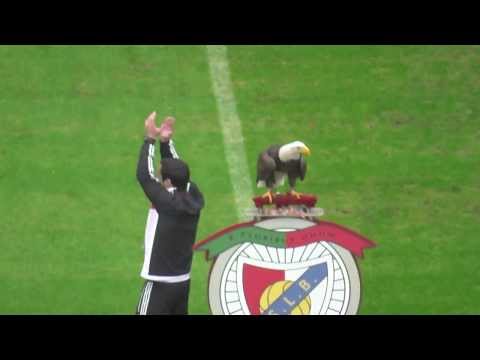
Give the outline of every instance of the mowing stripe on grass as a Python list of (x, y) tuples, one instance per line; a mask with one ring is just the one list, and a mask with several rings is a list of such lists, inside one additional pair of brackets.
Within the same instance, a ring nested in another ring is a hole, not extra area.
[(207, 46), (207, 51), (214, 94), (216, 98), (220, 124), (222, 128), (226, 159), (228, 164), (230, 177), (234, 190), (238, 219), (244, 218), (243, 212), (246, 208), (251, 207), (252, 188), (249, 171), (248, 169), (240, 120), (236, 109), (236, 105), (231, 83), (226, 46)]

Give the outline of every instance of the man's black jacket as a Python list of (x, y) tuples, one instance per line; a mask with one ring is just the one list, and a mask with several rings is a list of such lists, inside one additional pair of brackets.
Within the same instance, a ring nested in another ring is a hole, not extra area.
[[(194, 182), (190, 182), (186, 191), (168, 191), (154, 174), (153, 160), (155, 148), (155, 140), (146, 138), (141, 149), (137, 169), (137, 178), (145, 193), (158, 213), (158, 221), (156, 225), (154, 240), (148, 255), (148, 277), (177, 276), (190, 273), (193, 254), (192, 247), (195, 241), (196, 233), (201, 210), (204, 206), (204, 200), (202, 194)], [(160, 143), (160, 151), (162, 158), (178, 157), (171, 141), (164, 143)]]

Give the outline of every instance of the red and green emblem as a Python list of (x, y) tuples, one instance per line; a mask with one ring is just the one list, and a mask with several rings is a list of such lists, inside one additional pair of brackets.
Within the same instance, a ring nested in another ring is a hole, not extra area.
[(209, 302), (213, 314), (251, 315), (270, 314), (357, 314), (360, 298), (360, 280), (358, 268), (354, 256), (363, 257), (363, 249), (375, 246), (373, 242), (358, 234), (342, 226), (330, 222), (310, 220), (294, 217), (284, 216), (237, 224), (217, 232), (195, 245), (195, 250), (206, 251), (206, 259), (214, 259), (209, 281)]

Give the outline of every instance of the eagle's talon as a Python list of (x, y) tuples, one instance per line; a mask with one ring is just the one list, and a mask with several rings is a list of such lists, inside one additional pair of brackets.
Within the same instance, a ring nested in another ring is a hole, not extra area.
[(295, 191), (296, 190), (292, 190), (288, 193), (291, 195), (297, 198), (298, 199), (300, 199), (302, 195), (303, 194)]
[(272, 204), (273, 202), (273, 195), (271, 191), (268, 191), (268, 192), (262, 195), (261, 198), (264, 198), (269, 200), (269, 204)]

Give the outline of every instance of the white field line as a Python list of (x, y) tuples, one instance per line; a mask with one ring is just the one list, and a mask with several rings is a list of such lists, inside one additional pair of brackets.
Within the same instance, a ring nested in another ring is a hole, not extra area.
[(230, 177), (234, 192), (237, 210), (237, 215), (240, 220), (245, 218), (244, 211), (248, 208), (252, 207), (252, 186), (248, 169), (240, 120), (237, 112), (235, 99), (232, 88), (229, 69), (226, 46), (207, 46), (207, 52), (213, 89), (216, 100), (219, 120), (223, 133), (224, 146), (226, 158), (228, 164)]

